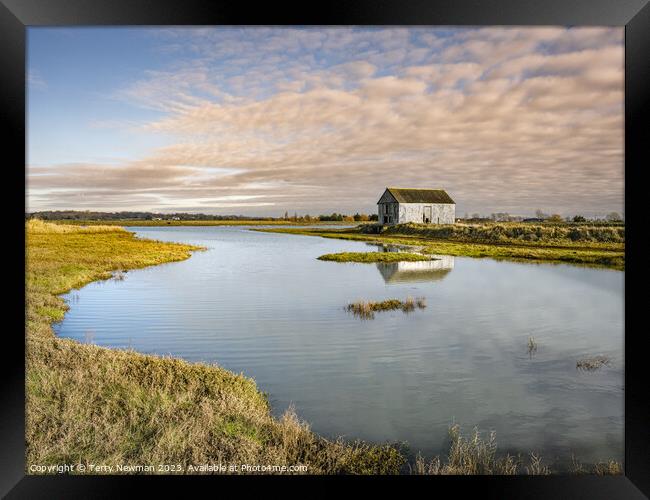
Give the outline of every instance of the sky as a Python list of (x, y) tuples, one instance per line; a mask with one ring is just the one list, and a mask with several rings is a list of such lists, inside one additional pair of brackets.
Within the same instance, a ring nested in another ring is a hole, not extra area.
[(537, 210), (564, 215), (598, 216), (624, 209), (624, 32), (622, 27), (406, 27), (277, 27), (27, 28), (27, 211), (52, 210), (147, 211), (280, 216), (286, 213), (373, 213), (385, 186), (445, 189), (456, 202), (457, 217), (466, 213), (531, 215)]

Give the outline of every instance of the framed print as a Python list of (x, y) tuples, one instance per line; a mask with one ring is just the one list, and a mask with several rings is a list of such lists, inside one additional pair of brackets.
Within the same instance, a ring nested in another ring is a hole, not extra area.
[(3, 70), (1, 95), (7, 145), (12, 236), (20, 293), (8, 293), (8, 309), (25, 336), (8, 329), (3, 396), (2, 493), (9, 497), (111, 496), (128, 483), (183, 489), (186, 480), (290, 482), (368, 476), (365, 484), (430, 482), (497, 498), (644, 498), (650, 490), (647, 387), (641, 331), (635, 318), (641, 309), (639, 180), (647, 161), (648, 60), (650, 8), (645, 1), (603, 2), (358, 2), (307, 10), (256, 9), (232, 2), (122, 2), (100, 3), (3, 0), (0, 10)]

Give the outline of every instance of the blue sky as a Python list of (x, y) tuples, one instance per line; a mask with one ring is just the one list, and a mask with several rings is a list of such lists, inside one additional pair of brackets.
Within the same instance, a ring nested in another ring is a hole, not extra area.
[(444, 188), (457, 200), (457, 212), (532, 214), (537, 207), (551, 213), (597, 215), (623, 208), (623, 31), (619, 28), (274, 28), (33, 28), (28, 28), (28, 209), (148, 210), (281, 215), (286, 211), (304, 213), (372, 211), (385, 185)]
[[(87, 162), (123, 160), (138, 155), (144, 155), (153, 148), (165, 144), (165, 139), (151, 135), (134, 136), (127, 131), (114, 128), (108, 133), (105, 124), (154, 120), (163, 116), (160, 112), (141, 108), (114, 97), (115, 90), (141, 77), (143, 68), (161, 66), (171, 63), (173, 59), (159, 50), (150, 30), (119, 28), (28, 28), (28, 73), (32, 80), (28, 86), (28, 162), (35, 165), (53, 165), (74, 162)], [(70, 140), (73, 131), (76, 140)]]

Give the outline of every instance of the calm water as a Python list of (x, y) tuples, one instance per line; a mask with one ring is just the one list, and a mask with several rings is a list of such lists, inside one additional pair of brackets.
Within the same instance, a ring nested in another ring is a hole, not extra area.
[[(500, 450), (540, 452), (548, 463), (576, 456), (586, 462), (610, 459), (623, 460), (624, 358), (623, 272), (556, 265), (535, 265), (446, 256), (430, 263), (372, 264), (346, 264), (318, 261), (318, 256), (329, 252), (378, 250), (365, 243), (302, 236), (255, 232), (243, 227), (132, 227), (139, 236), (208, 246), (185, 261), (128, 272), (123, 281), (96, 282), (65, 296), (72, 308), (55, 328), (58, 334), (85, 342), (215, 363), (254, 378), (261, 389), (268, 393), (275, 412), (280, 415), (291, 403), (319, 434), (377, 441), (407, 441), (411, 449), (428, 455), (446, 453), (449, 424), (458, 423), (468, 432), (474, 427), (496, 431)], [(426, 296), (428, 308), (405, 315), (402, 311), (378, 313), (374, 320), (362, 321), (342, 309), (349, 301), (408, 297)], [(593, 355), (609, 355), (612, 364), (594, 372), (577, 371), (576, 359)], [(530, 335), (539, 344), (532, 356), (526, 347)]]

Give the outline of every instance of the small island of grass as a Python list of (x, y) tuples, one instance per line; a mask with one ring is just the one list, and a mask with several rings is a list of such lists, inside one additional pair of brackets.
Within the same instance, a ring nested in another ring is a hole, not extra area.
[(363, 319), (374, 319), (374, 312), (387, 311), (401, 309), (404, 313), (408, 313), (414, 311), (416, 307), (420, 309), (426, 308), (426, 300), (423, 296), (415, 299), (412, 296), (403, 301), (398, 299), (389, 299), (382, 301), (360, 301), (348, 304), (346, 310)]
[(415, 253), (399, 252), (342, 252), (322, 255), (317, 259), (325, 261), (346, 262), (371, 263), (382, 262), (380, 263), (409, 261), (429, 261), (433, 259), (429, 256)]

